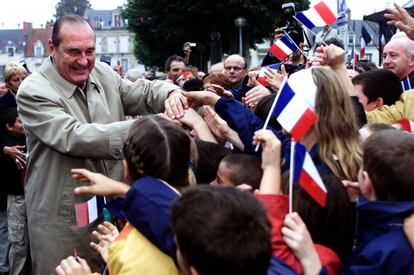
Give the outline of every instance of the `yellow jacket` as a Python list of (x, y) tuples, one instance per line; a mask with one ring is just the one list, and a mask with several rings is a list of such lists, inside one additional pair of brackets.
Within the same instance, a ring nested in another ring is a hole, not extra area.
[(110, 274), (134, 275), (138, 274), (175, 275), (179, 275), (180, 273), (173, 261), (170, 257), (162, 252), (139, 232), (138, 230), (128, 223), (114, 242), (110, 245), (108, 253), (108, 260), (107, 264)]
[(414, 90), (410, 90), (401, 94), (400, 100), (393, 105), (389, 106), (385, 105), (381, 106), (379, 109), (372, 111), (366, 113), (368, 123), (378, 123), (393, 124), (399, 122), (402, 118), (407, 118), (414, 121)]

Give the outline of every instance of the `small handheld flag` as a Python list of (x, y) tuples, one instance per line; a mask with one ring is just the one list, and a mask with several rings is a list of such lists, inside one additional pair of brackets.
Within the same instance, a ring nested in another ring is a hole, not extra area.
[(305, 146), (299, 143), (295, 143), (294, 162), (292, 167), (291, 163), (291, 170), (293, 168), (294, 182), (298, 183), (300, 187), (304, 189), (315, 201), (323, 207), (327, 206), (326, 205), (327, 195), (327, 190), (309, 154), (306, 150)]
[(322, 1), (318, 3), (318, 4), (307, 10), (296, 13), (296, 17), (303, 25), (309, 29), (313, 29), (315, 27), (320, 27), (333, 24), (336, 20), (336, 14), (334, 14), (330, 8)]
[(288, 57), (291, 54), (299, 49), (298, 47), (288, 34), (285, 34), (272, 45), (269, 50), (271, 54), (277, 58), (282, 61)]
[(280, 63), (276, 63), (266, 66), (262, 67), (258, 75), (257, 80), (259, 83), (266, 87), (267, 87), (271, 86), (266, 79), (265, 75), (265, 71), (268, 69), (274, 70), (278, 71), (281, 65)]

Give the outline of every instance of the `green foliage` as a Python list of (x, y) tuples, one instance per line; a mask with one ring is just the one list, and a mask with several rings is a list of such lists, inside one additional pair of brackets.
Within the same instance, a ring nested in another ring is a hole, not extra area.
[(91, 7), (89, 0), (60, 0), (60, 1), (56, 6), (56, 14), (54, 15), (56, 19), (57, 19), (67, 14), (72, 13), (79, 14), (77, 15), (83, 16), (85, 13), (86, 9)]
[[(220, 32), (222, 43), (223, 53), (232, 53), (237, 52), (238, 30), (234, 24), (234, 18), (241, 16), (245, 17), (247, 24), (243, 29), (243, 36), (246, 41), (245, 45), (251, 47), (267, 38), (271, 38), (275, 28), (280, 22), (281, 4), (288, 1), (268, 0), (178, 0), (174, 1), (166, 0), (129, 0), (123, 10), (123, 17), (128, 20), (128, 29), (135, 33), (135, 46), (134, 53), (138, 59), (148, 66), (155, 66), (162, 68), (167, 57), (173, 54), (182, 55), (182, 49), (184, 42), (188, 41), (197, 43), (197, 50), (191, 53), (199, 55), (205, 62), (210, 56), (211, 32)], [(309, 1), (295, 0), (296, 10), (301, 10), (309, 6)]]

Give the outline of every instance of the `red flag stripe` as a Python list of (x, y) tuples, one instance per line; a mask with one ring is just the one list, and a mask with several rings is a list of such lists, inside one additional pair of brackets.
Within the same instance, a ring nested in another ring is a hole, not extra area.
[(319, 186), (309, 175), (306, 171), (306, 170), (303, 169), (300, 176), (300, 181), (299, 183), (302, 188), (318, 203), (323, 207), (327, 206), (326, 205), (326, 197), (327, 195)]

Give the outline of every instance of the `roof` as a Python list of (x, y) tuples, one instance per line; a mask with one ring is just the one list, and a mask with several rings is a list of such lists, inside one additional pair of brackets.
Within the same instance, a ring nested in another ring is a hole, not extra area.
[[(88, 9), (85, 15), (87, 19), (87, 20), (93, 28), (111, 28), (112, 20), (112, 10), (98, 10)], [(100, 22), (99, 23), (99, 24), (96, 23)]]
[(34, 46), (37, 41), (40, 41), (43, 45), (44, 49), (44, 53), (43, 56), (45, 57), (50, 55), (50, 51), (48, 45), (48, 40), (51, 39), (52, 35), (52, 28), (48, 28), (44, 29), (33, 29), (31, 33), (27, 37), (25, 51), (25, 56), (29, 57), (33, 57), (34, 55)]
[(25, 38), (22, 29), (10, 29), (6, 30), (0, 30), (0, 53), (5, 53), (6, 51), (6, 47), (8, 46), (12, 46), (16, 47), (16, 52), (21, 52), (21, 54), (24, 50), (25, 44)]

